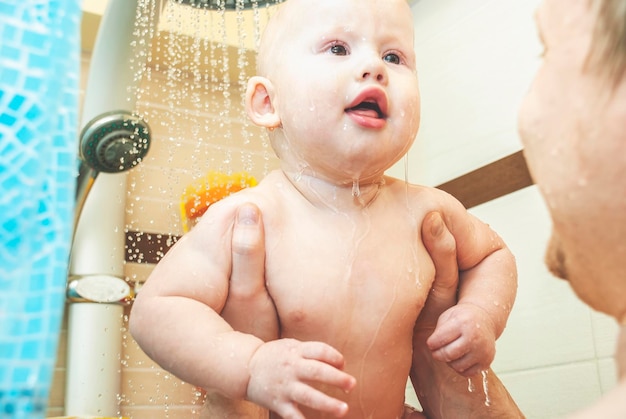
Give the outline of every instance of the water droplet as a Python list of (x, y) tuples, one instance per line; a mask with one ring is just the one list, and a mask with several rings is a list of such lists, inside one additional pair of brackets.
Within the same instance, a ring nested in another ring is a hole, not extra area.
[(470, 392), (471, 393), (475, 391), (475, 387), (471, 379), (472, 378), (468, 378), (468, 392)]
[(352, 193), (353, 197), (357, 198), (360, 197), (361, 194), (359, 181), (354, 179), (352, 189)]
[(488, 380), (487, 378), (488, 374), (488, 370), (487, 372), (486, 370), (481, 372), (482, 376), (483, 391), (485, 396), (485, 406), (490, 406), (491, 403), (490, 400), (488, 388)]

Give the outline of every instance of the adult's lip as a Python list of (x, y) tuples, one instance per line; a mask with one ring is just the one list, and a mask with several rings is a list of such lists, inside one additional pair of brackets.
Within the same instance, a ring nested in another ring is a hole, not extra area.
[(381, 88), (371, 87), (363, 90), (348, 106), (345, 110), (347, 113), (364, 118), (371, 118), (384, 120), (387, 118), (388, 106), (387, 96)]

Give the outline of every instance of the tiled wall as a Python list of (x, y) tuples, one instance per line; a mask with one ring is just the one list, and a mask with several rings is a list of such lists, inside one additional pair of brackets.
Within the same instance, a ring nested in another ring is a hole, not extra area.
[[(232, 172), (247, 171), (260, 180), (270, 170), (276, 167), (277, 162), (266, 140), (264, 132), (248, 123), (241, 104), (242, 93), (236, 85), (232, 86), (230, 98), (231, 110), (224, 115), (224, 93), (212, 92), (210, 88), (198, 91), (192, 80), (184, 78), (175, 81), (161, 73), (153, 72), (150, 80), (144, 82), (143, 91), (137, 108), (153, 129), (153, 142), (148, 156), (129, 176), (129, 203), (127, 207), (127, 224), (130, 230), (178, 235), (183, 234), (179, 210), (180, 197), (185, 187), (209, 171)], [(201, 392), (160, 369), (141, 351), (131, 337), (125, 332), (122, 412), (133, 419), (190, 418), (195, 416), (202, 401)], [(125, 273), (132, 281), (145, 281), (153, 265), (127, 263)], [(177, 92), (173, 109), (170, 91)], [(247, 141), (240, 140), (245, 136)]]
[[(532, 15), (540, 0), (419, 0), (413, 8), (417, 27), (416, 44), (422, 99), (422, 128), (408, 158), (410, 181), (437, 185), (519, 150), (521, 146), (516, 131), (516, 111), (537, 65), (540, 52)], [(550, 276), (543, 264), (543, 254), (550, 229), (550, 219), (535, 187), (531, 187), (472, 209), (473, 213), (493, 226), (505, 239), (517, 257), (519, 272), (518, 298), (505, 333), (499, 341), (494, 367), (528, 418), (557, 418), (588, 404), (615, 385), (615, 375), (612, 358), (616, 329), (612, 320), (591, 311), (576, 298), (566, 283)], [(189, 182), (209, 169), (238, 171), (250, 167), (259, 180), (267, 170), (276, 166), (272, 151), (262, 142), (263, 134), (246, 124), (235, 110), (225, 119), (217, 106), (200, 108), (187, 80), (180, 80), (175, 88), (181, 93), (173, 106), (164, 99), (165, 80), (162, 75), (154, 74), (138, 105), (154, 131), (154, 142), (148, 158), (130, 174), (127, 222), (131, 230), (177, 234), (181, 233), (178, 205), (180, 193)], [(123, 362), (123, 389), (121, 413), (134, 419), (191, 418), (198, 409), (200, 396), (196, 390), (155, 366), (125, 332)], [(50, 415), (61, 415), (63, 401), (64, 349), (62, 345), (51, 403)], [(127, 264), (126, 273), (130, 280), (144, 281), (151, 269), (151, 265)], [(224, 128), (236, 136), (242, 130), (250, 135), (249, 143), (225, 144)], [(206, 103), (219, 103), (221, 94), (205, 92), (201, 96)], [(403, 160), (390, 173), (403, 179), (405, 171)], [(218, 120), (227, 120), (229, 127), (221, 127)]]
[[(186, 186), (211, 170), (226, 172), (247, 171), (259, 180), (269, 171), (277, 167), (277, 162), (262, 130), (249, 124), (241, 106), (242, 93), (236, 82), (231, 86), (229, 102), (231, 106), (229, 111), (224, 111), (225, 93), (209, 87), (199, 88), (185, 75), (174, 79), (156, 71), (143, 79), (137, 111), (148, 123), (152, 131), (152, 141), (149, 154), (138, 167), (129, 172), (127, 204), (127, 225), (129, 230), (151, 233), (183, 234), (179, 208), (181, 194)], [(139, 348), (127, 331), (123, 330), (121, 414), (135, 419), (190, 418), (196, 416), (202, 403), (202, 392), (157, 367)], [(63, 329), (52, 393), (47, 416), (59, 416), (63, 414), (66, 365), (66, 324)], [(130, 281), (144, 282), (154, 265), (129, 263), (125, 266), (125, 274)], [(82, 59), (82, 81), (84, 89), (88, 71), (90, 55), (84, 52)]]

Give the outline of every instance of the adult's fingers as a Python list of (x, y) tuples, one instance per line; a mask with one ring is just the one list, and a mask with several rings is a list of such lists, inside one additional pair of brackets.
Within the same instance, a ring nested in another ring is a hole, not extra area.
[(255, 204), (246, 203), (238, 207), (232, 235), (232, 264), (227, 301), (221, 313), (222, 317), (236, 330), (246, 333), (251, 333), (265, 341), (276, 339), (279, 333), (279, 325), (275, 307), (266, 287), (265, 278), (265, 242), (262, 218), (259, 208)]
[(265, 260), (264, 233), (261, 212), (255, 204), (246, 203), (238, 208), (235, 225), (233, 229), (232, 248), (232, 268), (229, 291), (230, 297), (248, 297), (252, 294), (256, 294), (260, 290), (265, 288), (265, 276), (264, 268)]
[(424, 219), (422, 226), (422, 240), (432, 259), (435, 267), (435, 278), (424, 310), (429, 314), (436, 317), (457, 302), (457, 290), (458, 286), (459, 272), (456, 255), (456, 243), (454, 238), (446, 226), (441, 216), (438, 212), (430, 212)]

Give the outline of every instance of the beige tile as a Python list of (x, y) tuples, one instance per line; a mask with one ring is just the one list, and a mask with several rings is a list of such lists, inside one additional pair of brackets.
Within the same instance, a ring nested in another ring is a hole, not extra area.
[[(196, 110), (207, 114), (218, 115), (225, 117), (237, 116), (243, 118), (245, 115), (243, 103), (245, 91), (245, 84), (233, 83), (226, 85), (209, 74), (205, 74), (202, 80), (191, 78), (186, 74), (174, 71), (159, 71), (151, 68), (145, 74), (141, 82), (138, 97), (138, 108), (147, 105), (166, 105), (173, 109)], [(231, 106), (226, 107), (227, 103)]]
[(612, 357), (615, 353), (617, 338), (619, 331), (619, 327), (615, 319), (603, 313), (592, 311), (591, 316), (596, 353), (597, 357), (601, 358), (606, 357)]
[(122, 406), (121, 413), (126, 417), (134, 419), (189, 419), (198, 418), (200, 413), (200, 406), (191, 405), (193, 406)]
[[(202, 166), (216, 151), (225, 150), (230, 150), (232, 154), (242, 154), (265, 153), (273, 155), (273, 151), (269, 148), (266, 134), (255, 127), (238, 124), (212, 126), (212, 120), (198, 120), (186, 124), (193, 125), (195, 129), (178, 129), (153, 130), (149, 152), (141, 164), (169, 166), (179, 168), (188, 167), (191, 162)], [(182, 125), (186, 122), (179, 121)]]
[(66, 368), (67, 364), (67, 314), (65, 311), (62, 323), (58, 343), (55, 368), (53, 372), (53, 376), (50, 390), (50, 394), (48, 404), (49, 409), (63, 409), (64, 405)]
[(414, 388), (410, 380), (408, 380), (406, 385), (405, 392), (405, 403), (411, 406), (420, 410), (421, 410), (421, 406), (418, 399)]
[(156, 368), (150, 370), (142, 369), (125, 369), (122, 382), (122, 405), (144, 405), (148, 406), (161, 405), (167, 405), (171, 406), (182, 405), (187, 405), (198, 403), (202, 396), (202, 392), (190, 385), (182, 381), (171, 374), (160, 369)]
[(497, 372), (510, 372), (595, 359), (595, 354), (590, 314), (589, 309), (574, 294), (567, 283), (554, 279), (543, 264), (545, 248), (551, 229), (550, 220), (537, 189), (530, 187), (472, 209), (472, 213), (487, 223), (502, 236), (516, 257), (518, 268), (518, 283), (517, 298), (504, 333), (497, 343), (497, 352), (493, 367)]
[(238, 150), (215, 149), (210, 153), (195, 154), (192, 150), (181, 150), (180, 154), (175, 157), (177, 165), (173, 161), (168, 165), (154, 164), (146, 164), (135, 169), (129, 174), (129, 194), (131, 203), (136, 197), (173, 201), (177, 202), (187, 186), (195, 181), (204, 177), (211, 171), (226, 173), (248, 172), (258, 180), (262, 179), (269, 170), (278, 166), (276, 161), (263, 155), (246, 153)]
[(157, 364), (148, 357), (128, 332), (123, 334), (123, 351), (122, 355), (124, 371), (129, 370), (129, 371), (142, 370), (153, 372), (161, 369)]
[[(210, 167), (204, 167), (202, 171), (195, 171), (176, 170), (147, 165), (136, 169), (129, 175), (129, 199), (127, 200), (126, 223), (129, 230), (151, 232), (158, 232), (179, 235), (183, 233), (180, 205), (183, 192), (187, 186), (204, 177), (209, 170), (222, 171), (228, 168), (217, 165)], [(268, 171), (276, 167), (276, 160), (267, 160), (262, 156), (252, 155), (247, 163), (255, 169), (249, 172), (258, 180), (262, 179)], [(230, 167), (234, 172), (246, 170), (241, 161), (239, 166), (234, 160)], [(217, 152), (214, 157), (220, 158)]]
[(67, 328), (65, 327), (60, 330), (57, 351), (57, 355), (55, 367), (58, 368), (65, 368), (67, 364)]
[(55, 369), (53, 375), (53, 381), (50, 389), (49, 406), (51, 408), (64, 408), (66, 369)]
[(127, 280), (133, 283), (137, 282), (139, 283), (144, 282), (150, 274), (154, 268), (155, 265), (149, 264), (126, 263), (124, 273)]
[(554, 419), (563, 417), (591, 404), (600, 397), (601, 392), (597, 369), (595, 361), (551, 367), (499, 375), (501, 379), (527, 418), (532, 419)]
[(46, 418), (51, 418), (62, 417), (64, 413), (64, 407), (60, 407), (48, 406), (46, 413)]
[[(180, 206), (177, 198), (175, 202), (170, 196), (170, 199), (158, 199), (137, 195), (127, 202), (126, 215), (126, 225), (128, 230), (152, 233), (157, 232), (179, 235), (183, 232), (182, 228), (180, 212)], [(128, 249), (129, 253), (134, 250)]]
[(604, 394), (612, 390), (616, 386), (617, 382), (617, 369), (615, 360), (613, 357), (609, 357), (598, 360), (598, 369), (600, 380), (602, 392)]
[(519, 104), (528, 87), (539, 62), (540, 45), (532, 17), (539, 0), (520, 1), (506, 0), (495, 2), (484, 0), (457, 1), (418, 2), (413, 7), (415, 25), (416, 59), (421, 91), (422, 119), (417, 141), (409, 153), (409, 179), (435, 185), (469, 171), (520, 149), (516, 125)]

